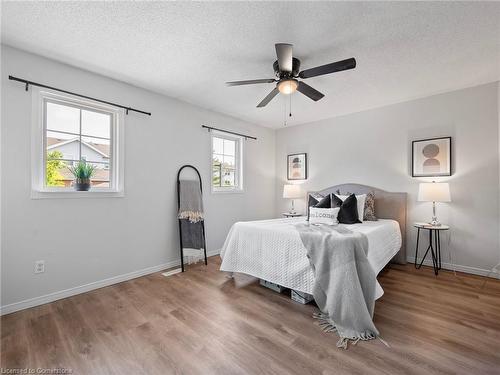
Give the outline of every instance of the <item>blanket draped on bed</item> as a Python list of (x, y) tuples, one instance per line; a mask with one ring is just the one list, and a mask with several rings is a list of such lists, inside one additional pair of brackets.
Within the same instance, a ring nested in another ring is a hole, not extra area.
[(321, 313), (315, 316), (326, 331), (337, 331), (340, 338), (336, 346), (346, 349), (348, 341), (370, 340), (376, 338), (379, 334), (372, 320), (375, 302), (376, 274), (367, 260), (368, 241), (366, 235), (353, 232), (340, 225), (335, 227), (324, 225), (297, 224), (296, 227), (299, 233), (315, 276), (313, 295)]

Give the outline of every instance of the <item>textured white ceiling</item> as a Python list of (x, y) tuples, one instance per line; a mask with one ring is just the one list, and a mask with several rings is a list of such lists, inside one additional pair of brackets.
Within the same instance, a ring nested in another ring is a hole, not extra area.
[(255, 108), (256, 104), (272, 90), (273, 84), (232, 87), (225, 87), (224, 81), (273, 77), (272, 63), (275, 59), (274, 42), (294, 43), (294, 55), (302, 60), (302, 69), (351, 57), (357, 58), (357, 69), (310, 79), (306, 82), (326, 95), (320, 102), (314, 102), (298, 93), (292, 95), (293, 116), (289, 124), (303, 123), (493, 81), (500, 80), (500, 3), (405, 2), (397, 3), (324, 2), (320, 3), (302, 2), (87, 2), (75, 2), (2, 2), (2, 42), (202, 106), (262, 125), (273, 127), (283, 127), (284, 109), (284, 96), (277, 96), (266, 108)]

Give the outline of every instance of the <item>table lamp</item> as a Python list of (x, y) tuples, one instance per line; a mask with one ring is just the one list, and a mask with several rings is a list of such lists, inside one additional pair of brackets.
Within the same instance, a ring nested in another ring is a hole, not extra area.
[(285, 184), (283, 190), (283, 198), (290, 199), (291, 199), (291, 209), (290, 213), (294, 214), (296, 213), (294, 207), (294, 199), (301, 198), (301, 190), (299, 185), (297, 185)]
[(418, 201), (429, 202), (433, 202), (433, 215), (430, 224), (434, 226), (439, 226), (441, 225), (438, 220), (436, 214), (436, 202), (450, 202), (451, 200), (449, 185), (448, 183), (440, 183), (433, 182), (429, 183), (420, 183), (419, 188), (418, 197)]

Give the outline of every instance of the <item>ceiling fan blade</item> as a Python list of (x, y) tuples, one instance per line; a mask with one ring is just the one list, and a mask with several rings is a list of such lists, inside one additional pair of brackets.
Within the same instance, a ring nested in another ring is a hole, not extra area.
[(313, 77), (332, 73), (340, 71), (352, 69), (356, 67), (356, 62), (355, 58), (348, 59), (332, 63), (304, 70), (299, 73), (299, 77), (304, 79)]
[(238, 81), (226, 82), (226, 85), (229, 86), (247, 85), (252, 84), (271, 83), (275, 82), (275, 79), (257, 79), (255, 80), (246, 80)]
[(324, 97), (324, 94), (323, 94), (310, 86), (303, 82), (299, 82), (297, 89), (300, 92), (308, 97), (314, 101), (318, 101)]
[(293, 63), (292, 60), (292, 46), (291, 44), (281, 43), (277, 43), (279, 44), (275, 44), (275, 46), (278, 62), (279, 67), (281, 71), (288, 72), (292, 72)]
[(278, 88), (276, 87), (257, 105), (258, 108), (266, 106), (279, 92)]

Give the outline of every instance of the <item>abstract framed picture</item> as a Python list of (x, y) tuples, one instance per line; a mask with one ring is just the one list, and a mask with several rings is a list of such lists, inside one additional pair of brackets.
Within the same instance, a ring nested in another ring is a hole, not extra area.
[(307, 179), (307, 153), (299, 153), (297, 154), (291, 154), (287, 156), (287, 180), (303, 180)]
[(412, 141), (412, 177), (428, 177), (451, 176), (452, 156), (451, 137), (444, 137), (440, 138), (435, 138)]

